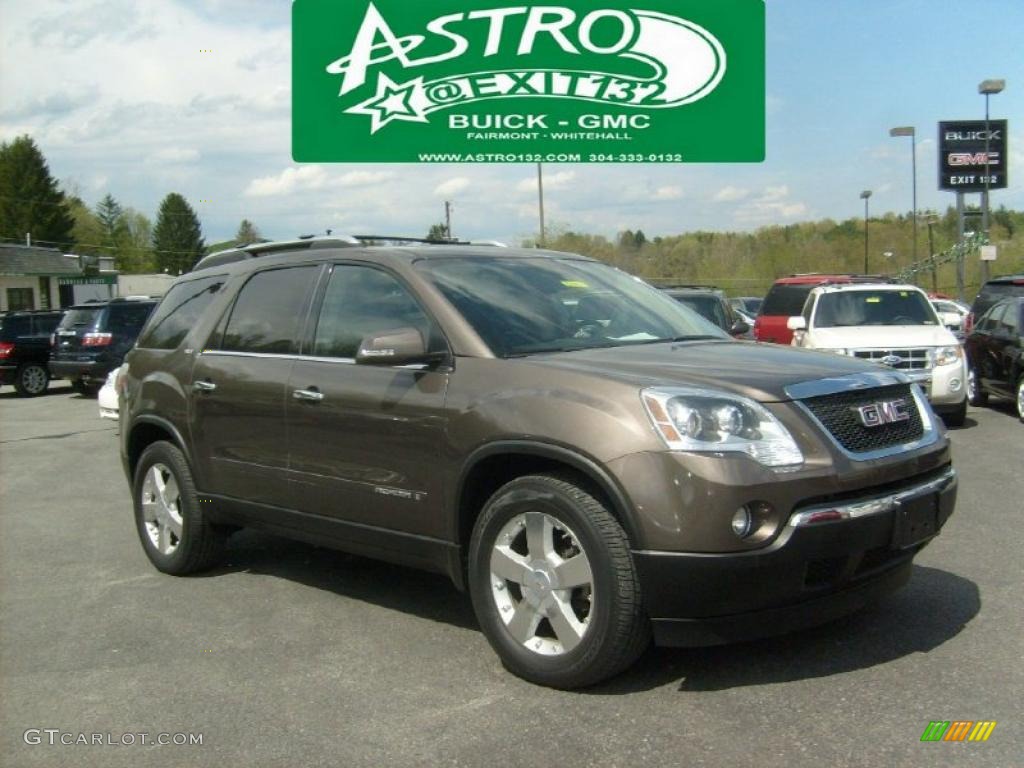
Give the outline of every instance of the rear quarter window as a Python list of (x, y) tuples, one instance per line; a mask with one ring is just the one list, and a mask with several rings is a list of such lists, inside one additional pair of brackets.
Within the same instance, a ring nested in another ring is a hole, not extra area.
[(189, 281), (175, 285), (167, 294), (157, 308), (138, 342), (139, 348), (158, 349), (175, 349), (184, 339), (222, 288), (226, 279), (222, 274), (202, 279)]
[(105, 331), (113, 333), (137, 333), (143, 326), (156, 305), (152, 303), (136, 304), (111, 304), (108, 308), (108, 313), (105, 323)]
[(18, 317), (0, 317), (0, 340), (5, 341), (13, 341), (18, 337), (28, 334), (27, 322), (28, 318)]

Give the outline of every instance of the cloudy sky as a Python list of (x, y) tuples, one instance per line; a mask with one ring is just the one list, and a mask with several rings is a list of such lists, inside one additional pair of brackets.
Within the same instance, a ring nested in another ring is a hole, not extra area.
[[(280, 238), (320, 231), (423, 234), (443, 216), (443, 200), (453, 200), (455, 235), (516, 241), (537, 231), (535, 170), (532, 166), (296, 165), (290, 157), (290, 3), (286, 0), (0, 0), (0, 139), (29, 132), (41, 146), (56, 176), (77, 186), (88, 203), (107, 193), (151, 215), (166, 192), (181, 191), (199, 211), (208, 243), (231, 237), (243, 216), (254, 220), (266, 236)], [(768, 158), (765, 163), (734, 165), (546, 165), (548, 219), (576, 230), (609, 235), (630, 227), (654, 236), (699, 229), (741, 230), (824, 217), (841, 219), (861, 214), (860, 190), (873, 189), (872, 212), (910, 210), (910, 141), (887, 137), (891, 126), (916, 125), (919, 133), (919, 207), (946, 207), (954, 196), (937, 191), (935, 137), (938, 120), (984, 118), (984, 102), (975, 90), (982, 78), (1006, 77), (1008, 90), (992, 100), (992, 115), (1010, 120), (1010, 190), (993, 194), (993, 203), (1024, 209), (1024, 54), (1024, 3), (1019, 0), (768, 0)]]

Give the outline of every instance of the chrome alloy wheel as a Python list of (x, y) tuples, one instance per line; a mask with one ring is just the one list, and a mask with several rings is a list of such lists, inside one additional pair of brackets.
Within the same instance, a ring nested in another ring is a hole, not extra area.
[(973, 368), (969, 368), (967, 376), (967, 394), (968, 398), (972, 403), (976, 401), (978, 390), (978, 385), (977, 374)]
[(157, 462), (148, 471), (142, 489), (142, 509), (144, 525), (151, 543), (161, 554), (170, 555), (176, 550), (181, 540), (183, 525), (180, 493), (177, 481), (166, 465)]
[(46, 388), (48, 382), (46, 372), (39, 366), (33, 365), (25, 368), (22, 374), (22, 383), (26, 392), (33, 395), (41, 394)]
[(497, 535), (490, 559), (490, 570), (492, 594), (502, 621), (513, 638), (532, 652), (547, 656), (557, 656), (573, 650), (586, 635), (593, 615), (594, 579), (590, 563), (577, 535), (565, 524), (550, 515), (539, 512), (527, 512), (510, 519)]
[(1017, 390), (1017, 394), (1016, 398), (1018, 415), (1020, 419), (1024, 420), (1024, 377), (1018, 383)]

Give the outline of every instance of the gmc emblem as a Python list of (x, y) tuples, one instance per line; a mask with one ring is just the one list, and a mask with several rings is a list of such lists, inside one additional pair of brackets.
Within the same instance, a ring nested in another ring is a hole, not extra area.
[(870, 428), (892, 423), (908, 421), (910, 416), (905, 398), (897, 400), (880, 402), (852, 408), (858, 415), (863, 426)]

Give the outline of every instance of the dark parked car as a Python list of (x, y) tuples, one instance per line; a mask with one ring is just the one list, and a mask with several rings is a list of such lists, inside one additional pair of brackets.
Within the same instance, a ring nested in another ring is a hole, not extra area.
[(968, 334), (973, 328), (974, 323), (996, 303), (1004, 298), (1024, 296), (1024, 274), (998, 277), (990, 280), (985, 283), (976, 297), (970, 312), (965, 321), (964, 331)]
[(74, 306), (68, 309), (54, 335), (49, 368), (51, 376), (69, 379), (76, 389), (83, 392), (93, 392), (103, 384), (109, 372), (120, 366), (125, 355), (135, 343), (139, 333), (158, 301), (149, 297), (117, 299), (104, 302), (93, 302)]
[(976, 406), (984, 406), (990, 396), (1014, 399), (1019, 418), (1024, 422), (1024, 343), (1021, 338), (1024, 325), (1024, 297), (1012, 297), (1004, 299), (988, 309), (980, 318), (965, 343), (969, 369), (968, 376), (968, 390), (971, 403)]
[(739, 338), (751, 338), (752, 329), (736, 312), (722, 290), (707, 286), (674, 286), (663, 288), (665, 293), (680, 303), (692, 309), (719, 328), (732, 336)]
[(374, 248), (320, 240), (293, 247), (252, 246), (177, 280), (153, 316), (121, 370), (121, 451), (142, 547), (157, 570), (189, 574), (217, 564), (231, 530), (243, 525), (446, 574), (469, 592), (483, 632), (507, 668), (528, 680), (565, 689), (593, 684), (627, 668), (649, 643), (698, 646), (796, 630), (852, 611), (907, 582), (913, 558), (938, 532), (954, 509), (957, 482), (945, 433), (921, 393), (903, 374), (846, 357), (775, 346), (735, 344), (726, 334), (656, 289), (614, 268), (581, 256), (541, 251), (454, 246)]
[(0, 314), (0, 384), (14, 386), (19, 395), (30, 398), (46, 392), (50, 379), (47, 364), (50, 354), (50, 338), (64, 313), (57, 311), (23, 311)]
[(735, 309), (742, 311), (751, 316), (756, 317), (764, 300), (758, 297), (734, 297), (729, 300), (731, 306)]

